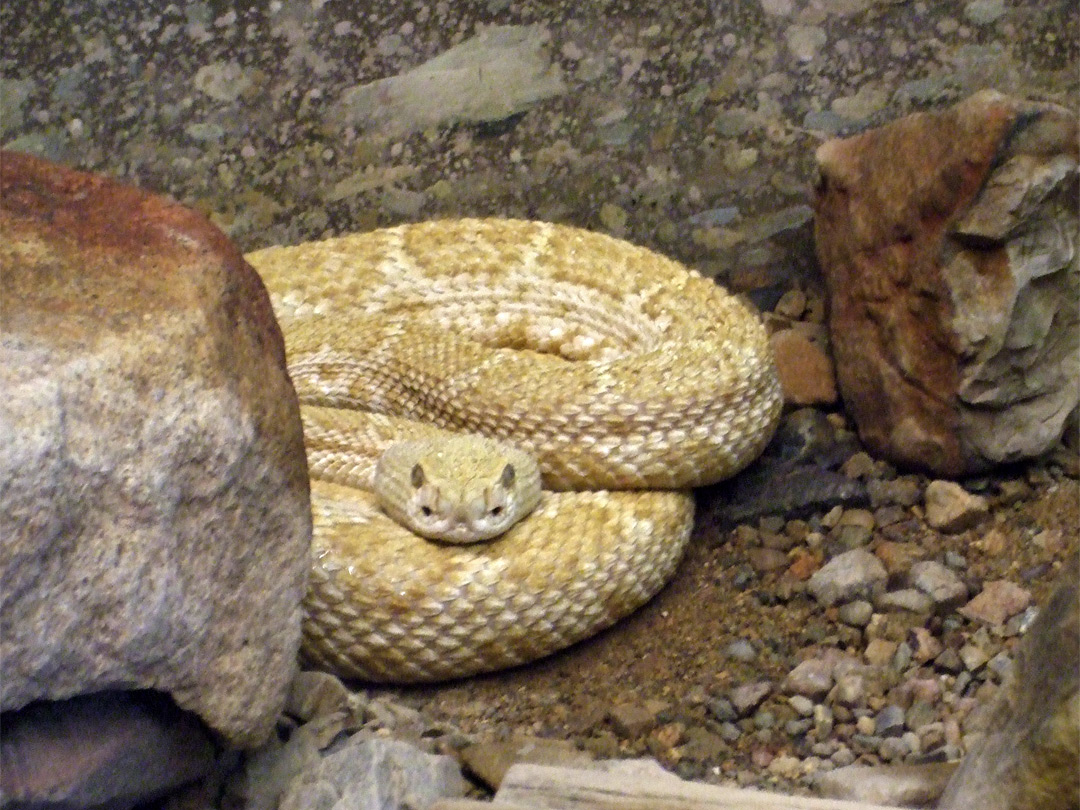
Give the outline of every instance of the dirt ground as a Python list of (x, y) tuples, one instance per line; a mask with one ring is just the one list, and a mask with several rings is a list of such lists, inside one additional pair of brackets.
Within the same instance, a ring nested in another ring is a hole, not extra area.
[[(728, 534), (707, 530), (700, 522), (685, 558), (671, 583), (645, 607), (601, 634), (546, 659), (512, 670), (444, 685), (385, 690), (399, 700), (480, 739), (504, 739), (521, 734), (564, 740), (603, 756), (651, 755), (688, 777), (720, 781), (734, 777), (750, 782), (750, 774), (779, 753), (805, 754), (779, 727), (766, 736), (745, 734), (733, 747), (684, 761), (680, 750), (694, 735), (687, 730), (708, 724), (707, 701), (740, 684), (766, 679), (777, 685), (798, 661), (801, 650), (834, 645), (862, 658), (864, 646), (859, 632), (838, 622), (835, 609), (823, 609), (807, 594), (788, 595), (780, 573), (765, 574), (740, 587), (736, 573), (745, 563), (745, 551)], [(1030, 589), (1037, 603), (1047, 597), (1060, 562), (1079, 552), (1080, 488), (1076, 479), (1050, 476), (1040, 469), (1028, 477), (1037, 481), (1024, 501), (995, 508), (988, 526), (945, 537), (923, 527), (897, 540), (910, 540), (939, 556), (951, 551), (968, 560), (966, 577), (977, 582), (1008, 578)], [(644, 735), (627, 738), (614, 732), (608, 715), (618, 706), (649, 706), (657, 719)], [(727, 652), (730, 641), (747, 640), (757, 652), (751, 661), (736, 660)], [(1047, 549), (1031, 541), (1042, 531), (1061, 540)], [(993, 544), (988, 550), (984, 541), (991, 527), (999, 532)], [(992, 492), (1004, 481), (1022, 485), (1023, 478), (988, 482)], [(940, 631), (941, 617), (933, 617), (927, 625)]]
[[(814, 151), (823, 141), (884, 123), (916, 110), (941, 108), (985, 87), (1076, 108), (1080, 13), (1075, 0), (949, 3), (878, 0), (652, 0), (581, 3), (526, 0), (224, 3), (149, 3), (136, 14), (121, 4), (36, 1), (0, 6), (3, 36), (0, 132), (5, 146), (123, 179), (202, 210), (245, 250), (436, 217), (490, 215), (540, 218), (604, 231), (661, 251), (748, 295), (766, 312), (789, 289), (823, 293), (814, 255), (809, 194), (814, 182)], [(864, 656), (863, 630), (842, 623), (782, 574), (749, 567), (747, 536), (713, 529), (705, 516), (674, 580), (648, 605), (599, 636), (542, 661), (507, 672), (434, 687), (380, 690), (476, 738), (503, 738), (517, 732), (572, 741), (601, 756), (651, 755), (689, 777), (715, 780), (796, 777), (766, 770), (781, 755), (830, 759), (787, 725), (800, 722), (779, 684), (801, 657), (832, 647)], [(405, 130), (337, 121), (338, 102), (353, 88), (412, 70), (493, 24), (537, 34), (562, 80), (562, 88), (499, 120), (455, 118), (453, 98), (442, 120)], [(928, 530), (914, 506), (904, 520), (869, 539), (911, 542), (932, 560), (951, 556), (973, 595), (984, 581), (1006, 578), (1043, 599), (1063, 558), (1077, 554), (1080, 488), (1056, 466), (1042, 462), (997, 473), (977, 483), (992, 505), (989, 523), (954, 536)], [(949, 691), (964, 674), (915, 667), (893, 674), (940, 678), (951, 701), (940, 717), (962, 723), (972, 706), (990, 698), (997, 680), (982, 673), (954, 694)], [(764, 679), (773, 689), (758, 711), (726, 720), (715, 702), (732, 688)], [(960, 648), (977, 628), (949, 613), (928, 620), (946, 646)], [(858, 759), (873, 760), (853, 718), (838, 717), (836, 732)], [(610, 715), (623, 707), (643, 710), (647, 721), (620, 732)], [(1011, 649), (1016, 636), (990, 637), (988, 653)], [(887, 698), (873, 691), (866, 711), (872, 714)], [(739, 639), (751, 647), (732, 654)]]

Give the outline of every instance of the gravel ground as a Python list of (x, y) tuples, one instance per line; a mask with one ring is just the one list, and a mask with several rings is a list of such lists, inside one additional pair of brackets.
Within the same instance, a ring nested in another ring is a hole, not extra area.
[[(821, 140), (955, 101), (984, 86), (1076, 108), (1080, 81), (1080, 11), (1074, 1), (874, 2), (870, 0), (736, 0), (732, 2), (339, 2), (274, 2), (239, 7), (221, 3), (150, 4), (138, 15), (123, 4), (27, 2), (0, 6), (3, 37), (0, 134), (6, 146), (117, 176), (204, 210), (246, 250), (440, 215), (526, 216), (578, 224), (628, 238), (680, 259), (773, 309), (785, 291), (798, 288), (820, 302), (807, 193), (813, 182), (813, 152)], [(1008, 667), (1008, 652), (1033, 612), (1025, 604), (999, 624), (956, 612), (989, 583), (1004, 579), (1037, 601), (1044, 597), (1059, 562), (1077, 551), (1076, 453), (964, 483), (987, 507), (976, 526), (950, 535), (928, 526), (922, 499), (928, 481), (875, 464), (849, 444), (842, 413), (833, 413), (835, 463), (822, 465), (857, 485), (853, 496), (727, 526), (724, 488), (703, 494), (699, 534), (672, 585), (641, 612), (589, 642), (527, 668), (447, 686), (384, 692), (471, 739), (501, 739), (517, 733), (564, 739), (601, 756), (651, 755), (686, 777), (804, 789), (814, 773), (853, 761), (915, 761), (956, 756)], [(809, 574), (825, 561), (859, 548), (872, 550), (887, 570), (887, 592), (826, 607), (808, 592)], [(415, 69), (491, 25), (484, 47), (467, 51), (463, 73), (443, 72), (421, 103), (395, 107), (403, 85), (365, 85)], [(989, 601), (1014, 607), (1026, 599), (1010, 591)], [(931, 580), (955, 591), (939, 602)]]

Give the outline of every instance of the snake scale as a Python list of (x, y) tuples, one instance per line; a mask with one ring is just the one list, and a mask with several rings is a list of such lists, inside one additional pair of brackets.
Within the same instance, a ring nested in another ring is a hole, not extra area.
[[(775, 430), (782, 400), (764, 326), (750, 309), (711, 281), (656, 253), (607, 236), (567, 226), (505, 219), (458, 219), (433, 221), (254, 252), (246, 257), (264, 279), (285, 337), (289, 369), (300, 398), (312, 482), (313, 566), (305, 609), (303, 655), (308, 662), (346, 676), (381, 682), (422, 682), (465, 676), (531, 661), (594, 634), (651, 599), (673, 573), (689, 537), (693, 515), (691, 488), (732, 476), (758, 455)], [(379, 453), (403, 437), (427, 439), (463, 433), (483, 435), (515, 445), (535, 457), (545, 487), (536, 510), (494, 540), (469, 546), (425, 541), (389, 518), (369, 492)]]

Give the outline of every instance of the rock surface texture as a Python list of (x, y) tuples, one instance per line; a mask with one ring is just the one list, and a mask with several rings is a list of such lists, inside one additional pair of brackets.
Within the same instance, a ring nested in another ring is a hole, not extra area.
[(102, 693), (59, 701), (39, 702), (21, 711), (5, 713), (3, 738), (0, 742), (0, 800), (5, 806), (53, 808), (101, 807), (122, 808), (162, 795), (209, 772), (214, 764), (215, 746), (204, 725), (194, 715), (178, 710), (169, 699), (157, 693)]
[(1076, 807), (1080, 796), (1080, 770), (1076, 767), (1080, 754), (1080, 653), (1080, 570), (1074, 557), (1062, 571), (1057, 588), (1019, 645), (1015, 670), (994, 703), (982, 739), (969, 751), (938, 804), (939, 810), (1065, 810)]
[(310, 519), (307, 474), (297, 402), (285, 369), (283, 342), (262, 283), (225, 236), (200, 216), (172, 202), (94, 175), (69, 170), (20, 153), (0, 155), (0, 302), (0, 642), (2, 709), (122, 687), (163, 691), (234, 745), (256, 745), (270, 733), (294, 672), (300, 628), (300, 605), (309, 565)]
[(816, 153), (821, 177), (816, 200), (816, 247), (830, 292), (830, 328), (840, 391), (866, 445), (894, 462), (952, 477), (1044, 453), (1055, 445), (1080, 399), (1080, 256), (1076, 249), (1080, 227), (1077, 210), (1078, 125), (1075, 115), (1062, 107), (1024, 102), (986, 90), (941, 113), (919, 113), (848, 139), (827, 141)]

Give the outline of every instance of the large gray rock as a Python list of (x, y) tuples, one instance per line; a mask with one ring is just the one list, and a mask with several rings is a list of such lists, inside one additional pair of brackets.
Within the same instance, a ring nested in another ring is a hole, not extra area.
[(829, 323), (840, 391), (865, 444), (895, 462), (952, 477), (1039, 455), (1053, 448), (1080, 403), (1080, 217), (1078, 213), (1078, 121), (1074, 112), (1058, 106), (1022, 101), (986, 91), (942, 112), (914, 114), (881, 128), (821, 145), (816, 155), (822, 179), (817, 194), (815, 232), (818, 254), (830, 293)]
[(311, 532), (306, 465), (297, 402), (285, 369), (283, 342), (262, 283), (222, 233), (189, 209), (104, 178), (68, 170), (29, 156), (4, 152), (0, 193), (0, 505), (0, 695), (3, 711), (111, 688), (152, 689), (166, 693), (235, 745), (255, 745), (270, 733), (294, 673)]

